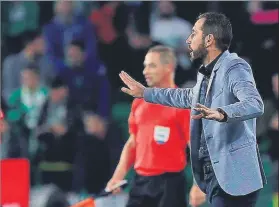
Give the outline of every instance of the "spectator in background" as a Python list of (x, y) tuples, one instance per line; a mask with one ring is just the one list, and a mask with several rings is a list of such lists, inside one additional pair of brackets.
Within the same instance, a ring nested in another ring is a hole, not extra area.
[(40, 85), (39, 73), (37, 68), (33, 65), (27, 65), (21, 72), (21, 79), (22, 83), (21, 87), (16, 90), (12, 93), (10, 98), (8, 102), (9, 109), (7, 115), (7, 120), (13, 130), (11, 130), (10, 143), (9, 149), (8, 156), (13, 157), (31, 157), (36, 150), (37, 143), (33, 136), (34, 129), (36, 128), (39, 120), (39, 117), (42, 107), (46, 100), (48, 92), (47, 88)]
[(144, 32), (139, 31), (133, 35), (130, 41), (130, 45), (131, 45), (133, 49), (132, 52), (132, 59), (131, 63), (133, 66), (129, 65), (131, 66), (126, 70), (129, 71), (129, 74), (133, 74), (133, 76), (137, 77), (138, 80), (142, 80), (142, 82), (144, 82), (144, 78), (142, 75), (142, 71), (144, 59), (146, 54), (149, 49), (150, 48), (157, 45), (160, 45), (160, 43), (152, 40), (149, 34), (147, 34)]
[(119, 126), (112, 120), (105, 119), (97, 113), (92, 112), (90, 108), (86, 108), (82, 116), (84, 129), (82, 134), (78, 137), (77, 154), (75, 161), (73, 188), (74, 192), (80, 192), (84, 187), (88, 192), (92, 194), (96, 194), (100, 192), (104, 187), (109, 178), (112, 174), (115, 169), (119, 159), (124, 143), (122, 139), (122, 132)]
[(5, 58), (3, 65), (3, 78), (2, 76), (3, 84), (3, 94), (4, 98), (8, 103), (8, 100), (13, 91), (21, 86), (21, 72), (27, 67), (31, 64), (37, 68), (37, 72), (40, 76), (40, 84), (46, 85), (50, 82), (54, 75), (53, 71), (48, 62), (45, 55), (44, 56), (45, 51), (45, 47), (43, 38), (39, 32), (33, 32), (29, 31), (25, 33), (25, 38), (24, 40), (25, 46), (21, 52), (17, 54), (11, 55)]
[(116, 9), (119, 4), (119, 2), (105, 2), (105, 4), (98, 9), (93, 9), (93, 10), (90, 16), (90, 20), (95, 26), (99, 41), (107, 44), (111, 43), (116, 40), (117, 36), (117, 32), (113, 24), (113, 19), (115, 15)]
[(85, 141), (84, 150), (86, 155), (85, 158), (85, 187), (89, 193), (93, 193), (97, 194), (105, 187), (106, 183), (109, 178), (110, 174), (110, 167), (109, 150), (106, 141), (105, 141), (107, 134), (108, 125), (103, 118), (95, 114), (90, 113), (86, 113), (83, 120), (85, 128)]
[(144, 59), (144, 57), (149, 47), (156, 45), (161, 44), (167, 45), (175, 49), (176, 54), (178, 58), (178, 64), (176, 70), (176, 74), (175, 79), (176, 83), (180, 86), (187, 80), (195, 80), (196, 76), (195, 70), (191, 70), (191, 63), (186, 55), (187, 47), (185, 47), (185, 37), (191, 33), (191, 24), (185, 20), (182, 19), (176, 16), (175, 11), (175, 4), (172, 2), (167, 2), (163, 1), (154, 3), (156, 8), (152, 10), (150, 7), (151, 6), (149, 2), (143, 2), (140, 6), (135, 13), (135, 31), (131, 33), (130, 38), (130, 44), (135, 50), (133, 53), (135, 54), (132, 63), (131, 71), (129, 73), (134, 75), (140, 82), (144, 82), (141, 74), (135, 74), (135, 71), (140, 71), (141, 69), (137, 70), (134, 68), (136, 64), (141, 65)]
[(46, 40), (47, 54), (50, 59), (56, 70), (58, 70), (64, 67), (66, 62), (66, 52), (68, 44), (73, 40), (80, 40), (84, 42), (85, 48), (85, 63), (91, 65), (92, 69), (98, 69), (98, 58), (96, 44), (96, 38), (94, 30), (92, 24), (83, 16), (77, 15), (75, 14), (72, 1), (57, 1), (55, 4), (55, 16), (49, 24), (44, 27), (44, 36)]
[[(274, 106), (276, 106), (276, 102), (278, 103), (279, 92), (278, 77), (279, 79), (278, 74), (279, 73), (277, 73), (272, 76), (272, 82), (273, 90), (275, 97)], [(278, 110), (277, 113), (274, 114), (272, 118), (271, 127), (271, 128), (279, 130), (278, 129)]]
[(268, 150), (264, 149), (264, 153), (268, 154), (270, 156), (272, 163), (272, 178), (271, 178), (273, 186), (274, 198), (278, 197), (278, 165), (279, 157), (278, 148), (279, 144), (278, 121), (278, 90), (279, 92), (278, 83), (278, 73), (274, 73), (272, 77), (272, 82), (271, 80), (273, 95), (275, 96), (264, 99), (265, 110), (263, 115), (257, 119), (257, 139), (261, 146), (262, 143), (267, 142), (269, 143), (268, 148)]
[(132, 20), (134, 21), (130, 22), (128, 35), (129, 43), (132, 49), (131, 52), (130, 64), (127, 70), (131, 74), (139, 80), (140, 80), (145, 83), (145, 80), (142, 74), (143, 63), (147, 52), (148, 52), (151, 47), (158, 45), (160, 45), (160, 42), (154, 41), (152, 39), (150, 35), (149, 20), (150, 19), (145, 16), (148, 14), (146, 11), (147, 10), (149, 5), (147, 1), (138, 8), (137, 9), (133, 16)]
[(7, 2), (1, 2), (1, 6), (3, 6), (1, 18), (2, 34), (6, 41), (7, 47), (9, 48), (9, 52), (14, 53), (18, 53), (22, 47), (24, 33), (27, 31), (34, 31), (38, 29), (39, 23), (39, 12), (40, 14), (38, 3), (35, 1), (11, 1)]
[(279, 156), (278, 149), (279, 143), (278, 114), (278, 99), (279, 95), (278, 80), (278, 73), (277, 73), (273, 75), (272, 80), (273, 91), (275, 96), (274, 103), (273, 101), (274, 105), (273, 106), (275, 110), (271, 116), (271, 120), (269, 122), (269, 127), (268, 134), (269, 138), (271, 141), (271, 143), (269, 151), (273, 164), (273, 176), (272, 174), (273, 179), (273, 183), (274, 201), (274, 206), (279, 203), (278, 202), (278, 197), (279, 193), (278, 188), (278, 170)]
[[(276, 123), (278, 127), (278, 113), (276, 107), (276, 102), (278, 102), (278, 73), (277, 73), (272, 76), (272, 84), (273, 88), (274, 96), (263, 100), (265, 105), (265, 111), (262, 117), (259, 117), (257, 120), (257, 137), (260, 142), (265, 140), (268, 136), (270, 129), (276, 129)], [(276, 146), (275, 144), (276, 148), (278, 145)], [(278, 149), (274, 150), (277, 151), (277, 150)], [(275, 141), (276, 142), (277, 138)], [(274, 146), (273, 144), (272, 147)]]
[(37, 159), (42, 175), (41, 177), (43, 184), (53, 183), (65, 191), (71, 191), (71, 184), (73, 176), (72, 166), (76, 152), (76, 147), (77, 132), (82, 128), (78, 128), (78, 118), (76, 118), (81, 116), (72, 108), (68, 108), (68, 90), (66, 84), (58, 77), (54, 79), (51, 85), (50, 95), (43, 106), (40, 114), (39, 123), (36, 131), (37, 137), (41, 145), (45, 147), (37, 152)]
[(1, 158), (5, 158), (6, 156), (6, 142), (7, 144), (6, 132), (8, 131), (9, 127), (5, 119), (5, 114), (3, 109), (2, 108), (2, 104), (1, 102), (0, 113), (0, 146), (1, 154)]
[[(278, 52), (279, 54), (278, 35), (277, 33), (278, 29), (278, 2), (254, 1), (247, 1), (247, 11), (249, 12), (250, 20), (250, 24), (253, 23), (253, 30), (250, 29), (248, 33), (246, 32), (248, 36), (250, 41), (246, 41), (246, 48), (249, 48), (249, 55), (252, 61), (251, 62), (253, 66), (253, 72), (257, 83), (258, 89), (264, 100), (271, 99), (274, 95), (272, 91), (272, 86), (271, 81), (272, 75), (278, 71), (277, 64), (278, 66)], [(271, 21), (270, 22), (254, 21), (254, 15), (266, 12), (266, 9), (277, 9), (277, 22)], [(248, 35), (252, 33), (255, 35)], [(253, 45), (253, 47), (250, 46)]]
[(8, 108), (7, 104), (2, 95), (1, 93), (0, 99), (1, 97), (0, 101), (1, 99), (0, 105), (1, 103), (0, 108), (2, 112), (3, 117), (1, 118), (4, 118), (4, 116), (6, 113), (8, 109)]
[(153, 40), (161, 42), (163, 44), (173, 47), (178, 55), (178, 62), (181, 67), (185, 70), (191, 68), (191, 62), (186, 53), (188, 49), (185, 46), (185, 37), (187, 37), (191, 34), (192, 28), (192, 24), (189, 22), (177, 16), (175, 12), (176, 8), (175, 4), (170, 1), (159, 1), (157, 4), (157, 10), (158, 16), (154, 16), (151, 20), (150, 33)]
[(1, 102), (0, 111), (0, 142), (1, 158), (5, 158), (7, 154), (7, 146), (6, 146), (8, 142), (9, 130), (9, 126), (6, 120), (6, 116), (5, 116), (8, 109), (8, 107), (5, 101), (2, 97), (2, 94), (0, 98)]
[(97, 3), (99, 2), (91, 1), (73, 1), (74, 13), (77, 15), (82, 15), (86, 17), (88, 17), (89, 16), (92, 9), (93, 8), (94, 8), (96, 3)]
[(69, 90), (69, 100), (72, 105), (82, 110), (85, 108), (90, 107), (92, 111), (96, 111), (103, 117), (109, 117), (110, 111), (110, 89), (108, 81), (106, 75), (106, 69), (103, 65), (99, 64), (98, 68), (94, 68), (94, 65), (90, 65), (85, 63), (86, 55), (86, 47), (84, 42), (80, 41), (74, 40), (67, 45), (67, 52), (68, 67), (61, 70), (59, 74), (63, 80), (68, 86)]
[(100, 4), (99, 8), (93, 9), (89, 18), (91, 22), (95, 25), (98, 38), (98, 46), (100, 57), (105, 64), (108, 69), (107, 74), (112, 88), (119, 88), (121, 84), (119, 80), (116, 77), (119, 72), (124, 68), (127, 68), (131, 53), (126, 34), (125, 34), (129, 18), (129, 11), (127, 6), (122, 2), (97, 2)]
[[(7, 131), (8, 127), (7, 123), (4, 118), (5, 118), (4, 115), (4, 113), (2, 109), (0, 107), (0, 133), (5, 133)], [(1, 138), (3, 137), (0, 138), (0, 144), (2, 142)]]

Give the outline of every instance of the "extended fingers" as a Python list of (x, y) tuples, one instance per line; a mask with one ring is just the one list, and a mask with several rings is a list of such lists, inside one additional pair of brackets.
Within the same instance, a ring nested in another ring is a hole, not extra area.
[(130, 87), (131, 85), (130, 81), (126, 78), (128, 77), (125, 77), (121, 72), (119, 75), (121, 79), (124, 83), (125, 84)]
[(191, 118), (194, 119), (198, 120), (199, 119), (203, 118), (203, 114), (200, 114), (196, 115), (192, 115)]
[(132, 96), (132, 91), (130, 89), (123, 87), (122, 86), (121, 91)]
[(121, 74), (124, 74), (122, 75), (128, 79), (126, 80), (128, 80), (132, 82), (136, 82), (136, 80), (132, 78), (129, 74), (124, 71), (121, 71)]
[(210, 110), (207, 108), (197, 108), (197, 107), (193, 109), (202, 113), (206, 114), (210, 113)]
[(201, 113), (197, 115), (192, 115), (191, 118), (194, 119), (198, 120), (199, 119), (204, 118), (210, 120), (215, 120), (216, 118), (217, 117), (213, 114), (209, 114)]
[(199, 103), (197, 103), (196, 108), (208, 109), (210, 109), (205, 106)]
[(214, 120), (215, 118), (214, 114), (209, 114), (211, 115), (207, 115), (204, 117), (205, 119)]
[(122, 71), (119, 75), (122, 81), (131, 89), (132, 89), (136, 86), (140, 84), (141, 83), (139, 83), (129, 76), (126, 72)]
[(205, 106), (201, 104), (197, 103), (195, 108), (194, 109), (194, 110), (205, 113), (209, 111), (210, 109)]
[(121, 71), (120, 75), (121, 79), (126, 81), (128, 84), (133, 85), (137, 84), (137, 81), (135, 80), (125, 72), (123, 71)]

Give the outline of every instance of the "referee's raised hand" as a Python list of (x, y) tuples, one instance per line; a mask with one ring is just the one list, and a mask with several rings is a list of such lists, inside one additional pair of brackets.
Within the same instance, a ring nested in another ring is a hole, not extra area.
[(143, 96), (144, 91), (145, 87), (140, 83), (135, 80), (125, 72), (123, 71), (121, 71), (121, 73), (119, 75), (121, 79), (128, 88), (124, 87), (121, 88), (122, 91), (127, 94), (137, 98), (142, 98)]

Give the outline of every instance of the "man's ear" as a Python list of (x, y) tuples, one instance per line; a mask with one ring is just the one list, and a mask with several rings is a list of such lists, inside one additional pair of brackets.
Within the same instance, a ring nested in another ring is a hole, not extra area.
[(214, 38), (212, 34), (210, 34), (206, 36), (205, 39), (205, 46), (208, 47), (213, 44), (214, 40)]
[(174, 71), (174, 67), (173, 64), (170, 63), (166, 65), (166, 67), (167, 71), (171, 73), (172, 72)]

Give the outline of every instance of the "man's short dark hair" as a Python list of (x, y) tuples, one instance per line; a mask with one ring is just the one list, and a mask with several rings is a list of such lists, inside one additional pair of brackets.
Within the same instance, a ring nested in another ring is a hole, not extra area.
[(78, 47), (80, 50), (84, 51), (85, 49), (85, 45), (84, 41), (80, 40), (72, 40), (69, 45), (72, 46)]
[(23, 46), (25, 47), (29, 44), (33, 42), (36, 38), (40, 37), (42, 34), (40, 30), (36, 30), (32, 31), (28, 30), (29, 31), (24, 32), (23, 37)]
[(38, 75), (39, 75), (40, 72), (38, 67), (37, 64), (33, 63), (29, 63), (27, 64), (23, 67), (23, 71), (30, 71)]
[(52, 89), (56, 89), (64, 87), (68, 87), (67, 86), (66, 84), (60, 76), (56, 76), (52, 81), (50, 86)]
[(208, 12), (202, 14), (198, 16), (197, 20), (201, 19), (205, 19), (204, 23), (202, 28), (204, 36), (211, 34), (213, 35), (216, 41), (216, 47), (221, 50), (224, 51), (228, 49), (229, 49), (233, 36), (232, 32), (232, 28), (230, 20), (223, 14), (222, 13)]

